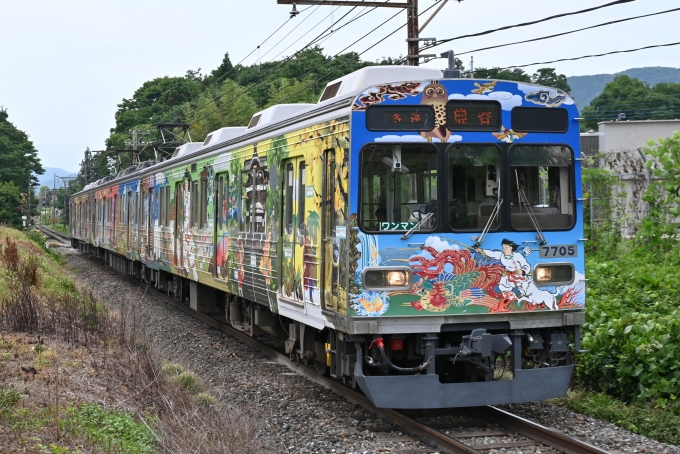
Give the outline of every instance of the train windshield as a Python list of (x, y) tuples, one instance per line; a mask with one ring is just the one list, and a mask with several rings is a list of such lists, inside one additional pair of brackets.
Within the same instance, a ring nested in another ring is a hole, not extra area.
[[(450, 227), (455, 230), (473, 230), (478, 231), (484, 228), (489, 221), (491, 214), (498, 199), (500, 152), (499, 148), (493, 145), (454, 145), (449, 149), (448, 158), (448, 163), (450, 175), (448, 183), (448, 222)], [(496, 230), (500, 225), (500, 216), (496, 216), (489, 227)]]
[(363, 229), (369, 231), (406, 231), (415, 228), (422, 231), (432, 231), (438, 222), (437, 209), (437, 149), (429, 144), (373, 144), (363, 149), (361, 156), (361, 205), (360, 222)]
[(535, 228), (530, 217), (532, 213), (541, 229), (559, 229), (572, 227), (574, 220), (574, 201), (571, 181), (572, 167), (572, 154), (569, 148), (561, 146), (518, 145), (511, 148), (510, 153), (510, 182), (511, 222), (513, 228), (520, 230), (531, 230)]

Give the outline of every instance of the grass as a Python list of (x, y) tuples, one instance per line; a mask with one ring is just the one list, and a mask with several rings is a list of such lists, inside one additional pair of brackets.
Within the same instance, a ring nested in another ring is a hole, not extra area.
[(669, 444), (680, 445), (680, 434), (677, 429), (680, 425), (680, 416), (664, 409), (656, 408), (652, 405), (643, 403), (627, 404), (614, 397), (601, 393), (578, 390), (569, 392), (567, 396), (562, 398), (551, 401), (556, 404), (591, 417), (610, 422), (638, 434)]
[[(0, 444), (6, 452), (78, 453), (83, 452), (132, 453), (163, 452), (228, 452), (259, 453), (265, 451), (258, 439), (262, 424), (247, 417), (237, 409), (220, 404), (207, 390), (208, 386), (195, 374), (176, 364), (165, 363), (154, 353), (150, 335), (144, 332), (138, 295), (128, 295), (111, 307), (91, 289), (81, 288), (70, 272), (90, 272), (75, 267), (67, 271), (64, 260), (46, 251), (41, 237), (0, 226), (0, 390)], [(66, 402), (56, 396), (69, 396)]]

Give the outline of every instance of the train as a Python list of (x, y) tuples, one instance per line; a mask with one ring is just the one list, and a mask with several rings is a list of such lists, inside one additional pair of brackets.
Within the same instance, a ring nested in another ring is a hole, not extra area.
[(418, 409), (464, 407), (536, 401), (565, 395), (571, 378), (574, 353), (580, 351), (580, 329), (585, 320), (585, 267), (578, 110), (571, 96), (559, 89), (513, 81), (448, 77), (438, 68), (372, 65), (328, 83), (316, 104), (280, 104), (255, 113), (246, 127), (224, 127), (208, 134), (203, 142), (183, 143), (168, 159), (141, 163), (89, 184), (70, 198), (69, 223), (73, 247), (100, 259), (121, 273), (133, 276), (202, 313), (223, 317), (234, 327), (253, 336), (263, 334), (279, 336), (289, 357), (360, 390), (378, 407)]

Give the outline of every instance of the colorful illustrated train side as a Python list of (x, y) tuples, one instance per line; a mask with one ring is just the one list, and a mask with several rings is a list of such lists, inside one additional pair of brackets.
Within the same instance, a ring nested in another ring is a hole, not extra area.
[(183, 144), (169, 160), (141, 164), (90, 184), (70, 199), (72, 245), (98, 257), (125, 274), (132, 274), (203, 313), (222, 313), (236, 327), (253, 335), (264, 332), (285, 338), (285, 348), (290, 357), (315, 366), (318, 371), (357, 386), (379, 407), (404, 408), (458, 407), (539, 400), (565, 395), (573, 368), (571, 354), (578, 349), (585, 308), (584, 245), (578, 112), (572, 99), (562, 90), (503, 80), (444, 79), (438, 69), (399, 67), (367, 67), (328, 84), (317, 104), (279, 104), (254, 115), (247, 127), (223, 128), (208, 135), (203, 143)]

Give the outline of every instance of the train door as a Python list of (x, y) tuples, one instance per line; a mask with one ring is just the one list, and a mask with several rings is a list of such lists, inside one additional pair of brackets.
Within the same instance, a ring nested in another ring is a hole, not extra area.
[(127, 222), (124, 224), (126, 225), (125, 234), (126, 249), (129, 253), (131, 249), (131, 231), (133, 227), (134, 215), (134, 203), (132, 194), (132, 191), (128, 191), (126, 199), (126, 204), (127, 206), (125, 215)]
[(183, 267), (183, 247), (182, 245), (183, 241), (185, 218), (185, 200), (183, 183), (181, 182), (176, 184), (175, 193), (175, 200), (176, 212), (174, 238), (175, 243), (174, 248), (175, 258), (175, 262), (178, 267)]
[(213, 274), (215, 278), (224, 280), (228, 279), (228, 253), (229, 245), (228, 222), (228, 214), (230, 207), (228, 207), (228, 172), (222, 172), (215, 175), (215, 193), (213, 199), (215, 202), (214, 243), (214, 261)]
[(147, 191), (147, 195), (146, 208), (145, 214), (147, 221), (147, 232), (146, 230), (147, 238), (147, 250), (146, 248), (147, 257), (152, 258), (153, 244), (153, 200), (154, 188), (150, 187)]
[(284, 302), (303, 305), (305, 300), (305, 290), (309, 291), (309, 281), (305, 267), (305, 251), (308, 240), (308, 234), (304, 219), (304, 203), (305, 195), (304, 191), (306, 174), (304, 160), (300, 158), (283, 160), (281, 185), (282, 195), (282, 209), (281, 228), (282, 248), (280, 296)]
[(338, 310), (339, 264), (339, 243), (336, 237), (336, 214), (335, 210), (336, 184), (336, 171), (335, 150), (327, 150), (324, 159), (322, 218), (322, 258), (321, 263), (323, 264), (322, 277), (322, 286), (321, 291), (323, 302), (323, 308), (330, 310)]

